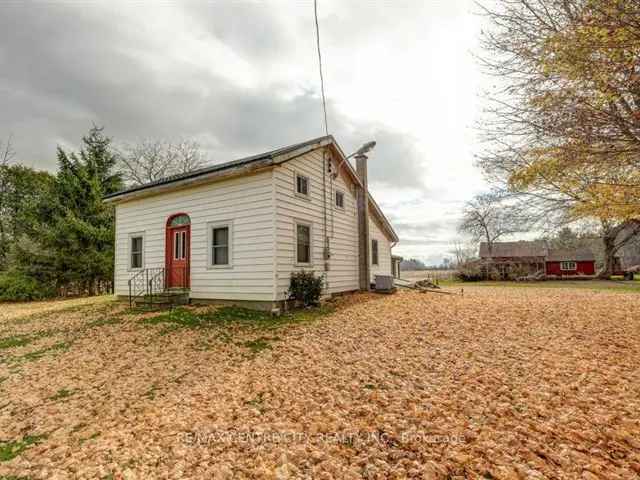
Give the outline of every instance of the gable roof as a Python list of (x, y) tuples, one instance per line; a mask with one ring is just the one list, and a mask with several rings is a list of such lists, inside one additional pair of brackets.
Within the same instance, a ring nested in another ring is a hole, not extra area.
[(485, 242), (480, 243), (480, 250), (479, 255), (481, 258), (502, 257), (543, 257), (547, 255), (547, 247), (544, 241), (516, 241), (514, 242), (494, 242), (491, 255), (489, 252), (488, 244)]
[[(163, 193), (163, 192), (206, 183), (228, 177), (244, 175), (292, 160), (319, 148), (329, 147), (340, 160), (344, 160), (341, 167), (356, 185), (361, 186), (363, 185), (350, 162), (346, 160), (346, 156), (332, 135), (329, 135), (294, 144), (259, 154), (223, 163), (208, 166), (185, 173), (174, 175), (141, 185), (134, 186), (105, 196), (104, 202), (114, 203)], [(398, 242), (398, 236), (369, 192), (368, 200), (374, 215), (378, 218), (393, 241)]]
[[(133, 186), (105, 196), (104, 200), (108, 202), (114, 202), (159, 192), (194, 183), (205, 183), (209, 180), (231, 174), (242, 167), (254, 167), (245, 169), (237, 173), (244, 173), (287, 161), (314, 149), (331, 144), (337, 145), (332, 136), (325, 136), (280, 148), (270, 151), (222, 163), (207, 166), (184, 173), (173, 175), (140, 185)], [(353, 171), (356, 183), (360, 183)]]
[(568, 249), (550, 249), (548, 254), (547, 261), (595, 261), (595, 256), (593, 252), (590, 248), (582, 247), (584, 248)]
[(595, 256), (592, 250), (587, 247), (556, 249), (550, 249), (545, 241), (537, 241), (494, 242), (492, 255), (489, 255), (488, 246), (486, 242), (480, 243), (480, 258), (486, 258), (515, 257), (545, 257), (545, 261), (595, 261)]

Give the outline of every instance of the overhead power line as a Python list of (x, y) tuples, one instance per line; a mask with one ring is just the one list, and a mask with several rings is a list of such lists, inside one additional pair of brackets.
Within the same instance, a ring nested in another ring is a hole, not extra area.
[(324, 126), (325, 134), (328, 135), (329, 133), (327, 115), (326, 101), (325, 94), (321, 52), (320, 39), (317, 6), (317, 0), (314, 0), (314, 13), (315, 19), (316, 39), (318, 59), (319, 70), (321, 90), (323, 111), (324, 113)]

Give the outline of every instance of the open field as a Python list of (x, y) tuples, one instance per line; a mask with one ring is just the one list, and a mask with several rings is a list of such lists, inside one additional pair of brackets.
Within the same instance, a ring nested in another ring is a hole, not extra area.
[(321, 311), (274, 319), (262, 314), (230, 308), (179, 309), (171, 313), (130, 314), (122, 306), (102, 299), (92, 303), (26, 311), (0, 321), (0, 478), (166, 478), (336, 478), (635, 479), (640, 475), (640, 318), (636, 294), (585, 289), (465, 287), (464, 297), (404, 292), (393, 295), (360, 294), (344, 297)]

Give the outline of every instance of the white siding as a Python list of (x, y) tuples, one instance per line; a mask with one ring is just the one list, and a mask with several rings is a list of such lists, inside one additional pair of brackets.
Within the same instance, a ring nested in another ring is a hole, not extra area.
[[(149, 268), (165, 266), (165, 227), (168, 217), (176, 213), (187, 213), (191, 219), (191, 298), (269, 301), (274, 300), (274, 199), (272, 171), (260, 173), (119, 204), (116, 208), (116, 246), (115, 287), (117, 295), (128, 295), (128, 279), (135, 273), (128, 270), (129, 234), (135, 232), (144, 232), (144, 267)], [(232, 221), (232, 269), (208, 269), (207, 223)]]
[[(289, 285), (291, 271), (302, 269), (312, 270), (319, 274), (326, 273), (327, 293), (358, 290), (358, 246), (356, 199), (353, 184), (343, 173), (334, 181), (326, 174), (327, 234), (330, 238), (330, 250), (329, 271), (324, 271), (323, 247), (324, 228), (322, 150), (316, 150), (281, 165), (274, 170), (276, 201), (277, 247), (277, 299), (284, 299)], [(296, 265), (295, 251), (296, 247), (295, 225), (296, 221), (312, 225), (312, 265), (303, 267)], [(295, 190), (295, 176), (296, 172), (306, 176), (310, 179), (309, 199), (298, 197)], [(341, 190), (344, 194), (344, 210), (335, 206), (335, 189)]]
[[(136, 273), (129, 270), (129, 238), (132, 233), (144, 233), (144, 268), (164, 267), (165, 261), (165, 240), (166, 220), (175, 213), (187, 213), (191, 219), (191, 298), (199, 299), (274, 301), (284, 299), (289, 286), (291, 272), (304, 268), (326, 276), (326, 294), (358, 290), (358, 241), (356, 196), (354, 183), (343, 173), (335, 180), (326, 174), (327, 234), (330, 240), (329, 270), (324, 270), (323, 247), (324, 228), (322, 150), (317, 150), (282, 164), (269, 171), (122, 203), (116, 206), (116, 247), (115, 288), (118, 295), (128, 295), (128, 280)], [(232, 268), (208, 269), (208, 243), (207, 224), (232, 222)], [(371, 267), (371, 280), (376, 273), (391, 274), (390, 241), (370, 212), (369, 226), (370, 238), (378, 240), (379, 265)], [(296, 221), (312, 226), (312, 263), (307, 266), (296, 265)], [(295, 193), (295, 172), (309, 177), (309, 198), (302, 198)], [(335, 206), (336, 189), (344, 193), (344, 209)]]
[(374, 239), (378, 241), (378, 265), (371, 264), (371, 258), (372, 252), (370, 247), (370, 259), (371, 269), (370, 271), (372, 283), (376, 274), (392, 275), (391, 258), (391, 243), (380, 227), (379, 222), (372, 216), (370, 208), (369, 213), (369, 231), (370, 241)]

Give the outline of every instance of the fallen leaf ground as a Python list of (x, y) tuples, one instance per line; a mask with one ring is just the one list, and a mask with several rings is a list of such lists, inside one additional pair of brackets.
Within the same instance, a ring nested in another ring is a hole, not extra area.
[(277, 319), (237, 309), (189, 308), (167, 313), (130, 314), (122, 305), (102, 300), (52, 308), (13, 307), (0, 321), (0, 478), (140, 478), (284, 478), (357, 479), (361, 478), (636, 479), (640, 477), (640, 295), (569, 289), (466, 288), (464, 297), (405, 292), (390, 296), (358, 295), (344, 297), (325, 310)]

